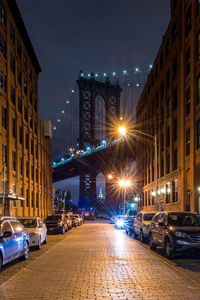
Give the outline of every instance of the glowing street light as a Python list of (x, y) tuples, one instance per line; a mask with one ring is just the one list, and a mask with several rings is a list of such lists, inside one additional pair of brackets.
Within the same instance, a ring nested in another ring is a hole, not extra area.
[(108, 174), (107, 177), (109, 180), (113, 179), (113, 175), (112, 174)]
[(125, 126), (124, 127), (123, 125), (119, 127), (118, 130), (119, 134), (123, 136), (127, 136), (126, 135), (127, 130)]
[(131, 187), (131, 181), (129, 179), (125, 179), (123, 178), (119, 180), (118, 183), (119, 187), (122, 189), (123, 193), (122, 192), (123, 200), (123, 215), (125, 215), (125, 208), (126, 204), (125, 195), (126, 189)]

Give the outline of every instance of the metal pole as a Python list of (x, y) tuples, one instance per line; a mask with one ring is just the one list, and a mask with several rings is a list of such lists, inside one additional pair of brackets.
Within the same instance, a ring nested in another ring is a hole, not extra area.
[(154, 137), (155, 139), (155, 143), (154, 141), (155, 149), (155, 163), (156, 179), (156, 211), (159, 211), (159, 202), (158, 187), (158, 156), (157, 141), (157, 135), (156, 133)]

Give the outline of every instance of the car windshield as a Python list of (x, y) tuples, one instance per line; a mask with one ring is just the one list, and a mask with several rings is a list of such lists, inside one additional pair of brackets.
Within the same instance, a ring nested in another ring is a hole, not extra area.
[(36, 228), (37, 226), (37, 224), (36, 219), (18, 219), (23, 225), (25, 228)]
[(154, 214), (150, 213), (152, 214), (144, 214), (143, 219), (145, 221), (151, 221), (153, 217), (155, 214), (153, 213)]
[(196, 226), (200, 226), (200, 221), (196, 215), (194, 214), (180, 213), (176, 213), (178, 214), (169, 214), (168, 217), (168, 221), (169, 225), (178, 226), (184, 226), (189, 227)]
[(61, 220), (61, 216), (57, 216), (54, 215), (50, 216), (49, 216), (45, 219), (48, 221), (56, 221)]

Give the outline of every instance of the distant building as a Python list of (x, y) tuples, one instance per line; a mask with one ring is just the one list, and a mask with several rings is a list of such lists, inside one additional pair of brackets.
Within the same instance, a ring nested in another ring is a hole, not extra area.
[[(171, 3), (171, 20), (164, 36), (152, 69), (149, 75), (144, 89), (137, 106), (136, 112), (137, 116), (137, 128), (153, 136), (157, 133), (158, 141), (158, 168), (159, 210), (182, 211), (195, 211), (200, 212), (200, 1), (194, 0), (173, 0)], [(140, 151), (141, 155), (138, 159), (138, 165), (143, 176), (143, 198), (140, 202), (140, 209), (149, 210), (156, 210), (156, 177), (155, 154), (152, 138), (142, 138), (150, 141), (148, 142), (141, 141), (140, 146)]]
[[(38, 76), (41, 71), (40, 66), (32, 45), (19, 10), (15, 0), (0, 0), (0, 121), (0, 209), (0, 215), (2, 214), (3, 206), (3, 200), (5, 197), (5, 214), (16, 216), (39, 216), (43, 217), (51, 212), (52, 204), (51, 140), (51, 122), (47, 120), (40, 120), (38, 110)], [(5, 189), (2, 187), (5, 179)]]

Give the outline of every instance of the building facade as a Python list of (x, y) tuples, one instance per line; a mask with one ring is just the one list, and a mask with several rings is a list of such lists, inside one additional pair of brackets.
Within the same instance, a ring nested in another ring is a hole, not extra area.
[[(149, 138), (139, 134), (141, 141), (139, 145), (141, 155), (138, 160), (138, 166), (141, 168), (143, 193), (140, 202), (140, 209), (149, 210), (156, 210), (156, 169), (157, 167), (159, 210), (182, 211), (193, 211), (200, 212), (200, 0), (171, 0), (171, 17), (169, 25), (163, 39), (152, 69), (149, 75), (144, 89), (138, 103), (136, 111), (137, 119), (137, 129), (147, 133), (154, 137), (156, 133), (158, 141), (157, 152), (153, 143), (153, 138)], [(156, 167), (155, 155), (156, 151), (158, 155), (158, 162)]]
[(47, 120), (40, 120), (38, 110), (38, 76), (41, 71), (40, 66), (27, 32), (22, 18), (15, 0), (0, 0), (0, 121), (0, 215), (2, 215), (4, 206), (6, 215), (21, 216), (39, 216), (44, 217), (51, 211), (52, 201), (51, 151), (51, 122)]

